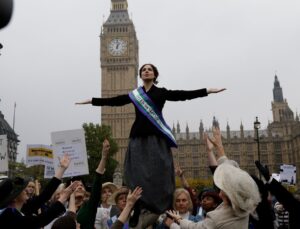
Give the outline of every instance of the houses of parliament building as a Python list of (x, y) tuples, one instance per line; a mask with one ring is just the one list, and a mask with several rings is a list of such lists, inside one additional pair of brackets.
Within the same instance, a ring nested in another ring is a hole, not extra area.
[[(110, 97), (122, 94), (126, 94), (137, 87), (139, 59), (139, 45), (134, 25), (128, 13), (128, 4), (127, 0), (111, 0), (111, 7), (110, 14), (106, 21), (102, 25), (100, 37), (101, 88), (101, 97)], [(280, 164), (293, 164), (300, 168), (300, 126), (299, 117), (292, 112), (283, 96), (283, 92), (277, 76), (275, 76), (272, 107), (273, 117), (273, 121), (267, 125), (267, 129), (263, 130), (259, 130), (260, 154), (261, 161), (269, 166), (271, 172), (279, 173)], [(211, 177), (207, 164), (207, 157), (203, 140), (204, 125), (201, 121), (198, 132), (190, 132), (187, 127), (185, 131), (181, 131), (179, 123), (172, 129), (178, 144), (178, 148), (173, 150), (174, 161), (179, 162), (181, 167), (185, 170), (187, 177), (194, 178), (206, 178)], [(237, 161), (243, 169), (251, 173), (257, 173), (254, 162), (258, 157), (257, 137), (254, 130), (245, 130), (242, 123), (239, 130), (235, 131), (231, 130), (228, 124), (226, 130), (222, 132), (223, 142), (227, 156), (232, 159)], [(135, 118), (134, 106), (130, 104), (122, 107), (101, 107), (101, 124), (105, 124), (111, 127), (112, 133), (119, 146), (119, 151), (115, 158), (122, 164), (125, 156), (130, 129)], [(214, 117), (213, 125), (219, 125)], [(299, 168), (296, 175), (299, 179)]]

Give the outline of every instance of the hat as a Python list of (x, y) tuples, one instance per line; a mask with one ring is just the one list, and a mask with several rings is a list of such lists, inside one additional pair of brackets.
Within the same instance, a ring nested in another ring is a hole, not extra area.
[(71, 216), (70, 215), (66, 215), (61, 217), (60, 217), (56, 220), (55, 221), (52, 226), (51, 229), (76, 229), (76, 223), (75, 219)]
[(113, 194), (117, 189), (117, 187), (114, 183), (110, 182), (106, 182), (102, 184), (102, 190), (105, 188), (110, 188)]
[(257, 186), (255, 182), (248, 173), (230, 164), (224, 163), (219, 165), (216, 170), (214, 174), (214, 181), (217, 186), (225, 193), (231, 202), (233, 210), (238, 214), (250, 213), (254, 211), (258, 204), (261, 200), (259, 191)]
[(13, 179), (11, 179), (7, 178), (3, 180), (2, 181), (0, 184), (0, 209), (5, 207), (21, 193), (26, 187), (28, 183), (28, 180), (24, 180), (23, 178), (17, 177)]
[(126, 195), (129, 193), (129, 189), (127, 187), (123, 186), (124, 187), (121, 187), (113, 193), (110, 197), (108, 201), (108, 203), (112, 205), (116, 205), (118, 197), (123, 194), (127, 194)]

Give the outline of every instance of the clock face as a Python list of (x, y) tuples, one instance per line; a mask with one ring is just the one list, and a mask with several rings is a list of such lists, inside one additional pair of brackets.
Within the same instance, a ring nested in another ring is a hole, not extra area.
[(108, 45), (108, 50), (111, 55), (115, 56), (119, 56), (125, 53), (125, 52), (127, 48), (127, 42), (119, 38), (116, 38), (112, 40), (111, 41)]

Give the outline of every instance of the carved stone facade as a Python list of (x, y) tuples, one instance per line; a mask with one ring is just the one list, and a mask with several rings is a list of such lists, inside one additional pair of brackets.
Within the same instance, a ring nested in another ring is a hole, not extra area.
[[(273, 95), (274, 101), (272, 102), (273, 122), (268, 124), (267, 130), (259, 130), (260, 149), (261, 161), (269, 166), (272, 173), (279, 173), (280, 164), (294, 164), (297, 168), (297, 183), (299, 186), (300, 168), (300, 123), (298, 113), (294, 118), (294, 114), (288, 106), (287, 100), (283, 99), (283, 94), (277, 76), (275, 76)], [(194, 178), (206, 178), (212, 176), (207, 167), (207, 156), (205, 152), (205, 146), (203, 140), (204, 127), (202, 122), (200, 122), (199, 132), (193, 133), (189, 132), (187, 127), (187, 133), (180, 132), (180, 126), (177, 122), (177, 129), (173, 126), (173, 132), (177, 140), (178, 145), (178, 149), (173, 150), (174, 161), (179, 163), (186, 172), (187, 177)], [(243, 124), (240, 125), (240, 130), (236, 131), (231, 131), (228, 123), (226, 131), (222, 131), (223, 142), (225, 149), (226, 155), (230, 158), (237, 161), (243, 169), (253, 174), (257, 174), (257, 170), (253, 161), (258, 160), (258, 151), (255, 130), (244, 130)], [(216, 126), (220, 125), (214, 117), (212, 125)]]
[[(101, 71), (101, 97), (113, 97), (118, 95), (127, 94), (137, 87), (138, 63), (138, 41), (136, 35), (134, 24), (129, 17), (127, 8), (128, 8), (127, 0), (111, 0), (111, 9), (109, 17), (103, 25), (100, 37), (101, 49), (100, 53)], [(111, 107), (107, 106), (101, 108), (101, 124), (109, 125), (112, 130), (112, 134), (119, 146), (119, 151), (116, 155), (116, 159), (121, 163), (123, 162), (128, 143), (128, 138), (131, 127), (135, 118), (135, 113), (133, 105), (129, 104), (121, 107)]]

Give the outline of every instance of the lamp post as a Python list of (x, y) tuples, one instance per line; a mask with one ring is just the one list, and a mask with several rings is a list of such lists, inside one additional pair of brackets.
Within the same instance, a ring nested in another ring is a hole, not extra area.
[[(259, 162), (261, 162), (260, 157), (260, 149), (259, 134), (259, 130), (261, 126), (259, 125), (262, 124), (258, 121), (258, 117), (256, 117), (256, 119), (254, 123), (254, 128), (256, 132), (256, 139), (254, 139), (257, 143), (258, 159)], [(261, 175), (259, 172), (259, 176), (261, 180)]]

